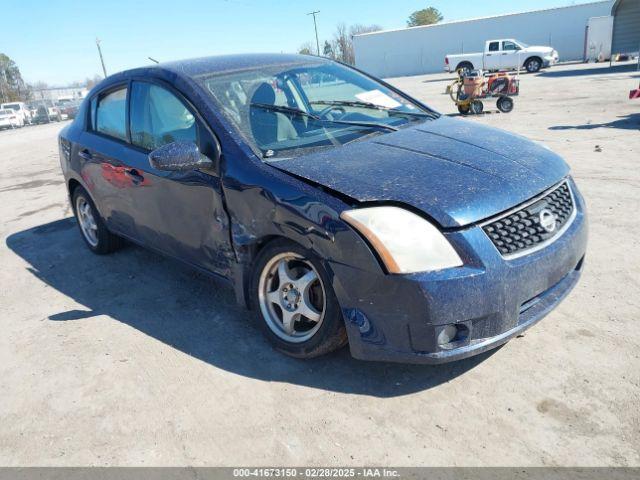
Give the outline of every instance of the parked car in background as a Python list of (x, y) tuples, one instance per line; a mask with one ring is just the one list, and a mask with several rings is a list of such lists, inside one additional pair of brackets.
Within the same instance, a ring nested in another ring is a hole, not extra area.
[(27, 104), (23, 102), (12, 102), (8, 103), (4, 103), (0, 105), (0, 109), (9, 109), (14, 110), (19, 121), (21, 126), (27, 125), (31, 123), (31, 113), (28, 108)]
[(52, 121), (58, 121), (58, 122), (62, 120), (62, 115), (58, 107), (54, 106), (48, 106), (44, 102), (36, 107), (36, 113), (31, 122), (37, 124), (48, 123)]
[(486, 41), (484, 53), (450, 54), (445, 57), (445, 71), (452, 73), (461, 69), (469, 71), (474, 70), (499, 71), (524, 69), (530, 73), (534, 73), (558, 63), (559, 59), (558, 52), (551, 47), (541, 46), (529, 46), (524, 43), (514, 39), (500, 39)]
[(187, 263), (234, 287), (238, 302), (253, 309), (264, 332), (277, 349), (300, 359), (322, 355), (349, 343), (352, 355), (359, 359), (438, 363), (461, 359), (499, 346), (538, 322), (568, 294), (580, 277), (588, 237), (584, 202), (564, 160), (546, 148), (517, 135), (440, 114), (392, 86), (345, 65), (318, 56), (262, 54), (213, 57), (156, 65), (111, 75), (90, 92), (76, 118), (59, 133), (59, 154), (66, 187), (83, 241), (93, 253), (106, 254), (116, 250), (124, 238)]
[(18, 128), (23, 126), (21, 119), (18, 116), (17, 112), (12, 109), (6, 108), (8, 109), (0, 109), (0, 129), (14, 128)]
[(63, 119), (73, 119), (76, 117), (80, 102), (76, 101), (69, 101), (62, 104), (58, 106), (62, 115)]

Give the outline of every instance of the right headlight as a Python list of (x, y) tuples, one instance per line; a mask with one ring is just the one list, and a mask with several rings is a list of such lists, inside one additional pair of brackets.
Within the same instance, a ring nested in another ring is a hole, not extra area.
[(405, 209), (393, 206), (381, 206), (342, 211), (341, 218), (348, 223), (365, 237), (376, 251), (389, 273), (411, 273), (444, 269), (463, 265), (462, 261), (454, 249), (437, 227), (421, 217)]

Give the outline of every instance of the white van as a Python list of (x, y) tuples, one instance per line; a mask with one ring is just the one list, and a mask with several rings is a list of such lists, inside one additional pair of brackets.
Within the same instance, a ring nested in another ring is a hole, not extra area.
[(24, 102), (12, 102), (8, 103), (3, 103), (0, 105), (0, 109), (11, 109), (15, 111), (17, 116), (20, 127), (31, 124), (31, 113), (27, 106)]

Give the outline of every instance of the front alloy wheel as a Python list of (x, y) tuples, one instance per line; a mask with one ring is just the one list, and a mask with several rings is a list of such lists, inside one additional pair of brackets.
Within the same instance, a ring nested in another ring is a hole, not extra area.
[(527, 63), (526, 66), (526, 70), (530, 73), (534, 73), (538, 72), (541, 68), (541, 61), (535, 58), (531, 58)]
[(313, 336), (321, 327), (326, 307), (326, 298), (324, 286), (314, 266), (299, 255), (292, 252), (287, 252), (275, 256), (266, 264), (260, 276), (259, 289), (260, 308), (266, 322), (273, 333), (285, 341), (295, 343), (304, 342)]
[(328, 275), (319, 259), (311, 252), (294, 243), (283, 239), (272, 242), (263, 249), (256, 260), (252, 289), (252, 302), (259, 311), (260, 322), (266, 335), (277, 349), (289, 355), (300, 358), (310, 358), (330, 352), (344, 345), (347, 339), (341, 312)]

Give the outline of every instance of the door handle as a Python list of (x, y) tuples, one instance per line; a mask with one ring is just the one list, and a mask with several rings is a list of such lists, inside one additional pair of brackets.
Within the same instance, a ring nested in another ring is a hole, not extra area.
[(84, 149), (80, 151), (78, 155), (83, 159), (88, 161), (92, 160), (93, 156), (92, 154), (89, 150), (85, 149)]
[(133, 168), (129, 169), (125, 169), (125, 174), (132, 180), (134, 184), (139, 184), (143, 182), (144, 181), (144, 177), (137, 170)]

